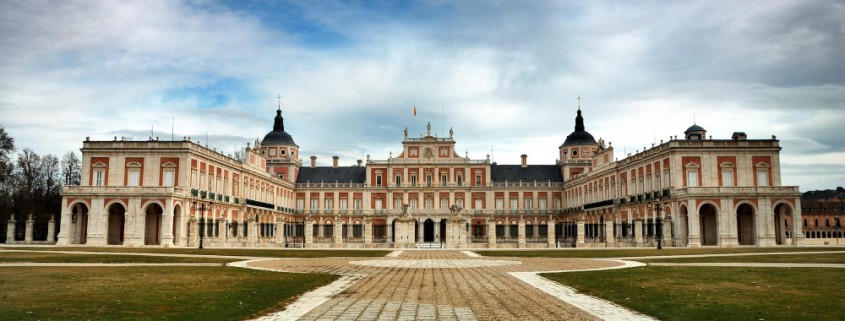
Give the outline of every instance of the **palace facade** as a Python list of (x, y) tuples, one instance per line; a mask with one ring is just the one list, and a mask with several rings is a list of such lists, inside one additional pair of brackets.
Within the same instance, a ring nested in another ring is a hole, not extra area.
[(83, 141), (83, 185), (64, 187), (58, 244), (149, 246), (277, 247), (390, 248), (442, 247), (453, 248), (651, 247), (656, 245), (677, 247), (802, 245), (804, 241), (801, 225), (801, 194), (796, 186), (781, 186), (778, 139), (748, 139), (740, 132), (727, 139), (712, 139), (698, 124), (688, 128), (681, 139), (677, 136), (617, 161), (613, 147), (586, 131), (579, 106), (574, 130), (558, 148), (560, 160), (553, 164), (530, 164), (524, 154), (519, 165), (505, 165), (458, 154), (452, 129), (447, 137), (431, 136), (430, 124), (425, 136), (411, 137), (405, 129), (401, 153), (382, 159), (368, 159), (343, 167), (335, 155), (332, 166), (316, 166), (316, 157), (310, 156), (310, 164), (303, 165), (299, 147), (285, 130), (281, 110), (277, 110), (272, 131), (244, 151), (244, 160), (238, 160), (190, 141), (130, 140)]

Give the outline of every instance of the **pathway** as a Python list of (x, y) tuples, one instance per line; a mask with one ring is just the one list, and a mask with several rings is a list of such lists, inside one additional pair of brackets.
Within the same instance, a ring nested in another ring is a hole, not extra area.
[[(258, 319), (264, 321), (300, 319), (305, 320), (593, 320), (597, 319), (620, 320), (651, 319), (605, 301), (593, 298), (597, 304), (586, 310), (579, 302), (562, 300), (560, 295), (575, 294), (575, 290), (550, 282), (543, 282), (536, 274), (541, 271), (566, 271), (625, 267), (625, 262), (612, 260), (543, 258), (486, 258), (472, 256), (458, 251), (404, 251), (387, 257), (370, 259), (354, 258), (284, 259), (259, 260), (231, 263), (230, 265), (299, 273), (325, 273), (345, 276), (340, 286), (333, 284), (315, 291), (323, 294), (315, 296), (310, 305), (304, 300), (297, 301), (296, 312), (281, 311)], [(601, 312), (615, 309), (612, 313)]]

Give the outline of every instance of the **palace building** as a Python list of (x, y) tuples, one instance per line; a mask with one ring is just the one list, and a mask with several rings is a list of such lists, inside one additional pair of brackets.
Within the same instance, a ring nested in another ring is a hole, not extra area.
[(425, 136), (411, 137), (405, 129), (401, 153), (381, 159), (358, 160), (354, 166), (341, 166), (336, 155), (331, 166), (316, 166), (316, 156), (304, 166), (299, 146), (285, 129), (281, 110), (276, 111), (273, 128), (263, 139), (246, 148), (241, 161), (186, 139), (179, 141), (84, 140), (82, 185), (64, 187), (58, 244), (147, 246), (278, 247), (335, 248), (544, 248), (567, 247), (645, 247), (756, 246), (803, 245), (801, 194), (796, 186), (781, 186), (778, 139), (749, 139), (740, 131), (725, 139), (708, 137), (705, 129), (695, 124), (671, 139), (617, 160), (612, 146), (588, 133), (579, 105), (574, 128), (558, 148), (560, 160), (553, 164), (529, 164), (526, 154), (517, 165), (505, 165), (457, 154), (454, 132), (450, 129), (448, 137), (432, 137), (430, 125)]

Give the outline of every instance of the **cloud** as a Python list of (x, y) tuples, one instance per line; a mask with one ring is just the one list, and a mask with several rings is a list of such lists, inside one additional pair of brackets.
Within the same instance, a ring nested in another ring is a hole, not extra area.
[[(782, 138), (782, 162), (799, 167), (784, 168), (784, 182), (799, 181), (809, 187), (825, 188), (819, 183), (797, 178), (810, 162), (831, 173), (841, 161), (845, 97), (845, 22), (842, 2), (810, 1), (774, 1), (741, 3), (722, 1), (612, 3), (608, 2), (413, 1), (403, 2), (268, 2), (164, 1), (147, 2), (29, 1), (0, 3), (0, 52), (4, 52), (4, 63), (0, 65), (0, 120), (20, 145), (55, 154), (79, 148), (84, 137), (109, 140), (116, 136), (138, 136), (153, 127), (166, 133), (173, 123), (178, 136), (209, 137), (209, 145), (226, 151), (263, 137), (270, 129), (280, 94), (287, 128), (301, 147), (302, 155), (317, 155), (326, 165), (334, 154), (351, 163), (370, 154), (376, 160), (400, 153), (403, 128), (410, 127), (412, 136), (423, 132), (427, 121), (440, 136), (454, 126), (457, 149), (480, 159), (492, 152), (499, 163), (516, 163), (524, 152), (532, 163), (550, 164), (557, 158), (557, 148), (573, 128), (577, 96), (580, 92), (587, 129), (596, 137), (613, 142), (618, 157), (682, 133), (695, 119), (715, 138), (728, 138), (733, 131), (746, 131), (751, 138)], [(416, 130), (410, 110), (417, 105)]]

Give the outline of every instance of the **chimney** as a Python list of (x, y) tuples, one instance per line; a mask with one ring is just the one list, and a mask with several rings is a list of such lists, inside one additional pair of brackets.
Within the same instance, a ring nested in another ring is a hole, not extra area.
[(333, 167), (336, 168), (338, 167), (339, 157), (340, 156), (334, 156), (332, 157), (333, 161)]
[(362, 163), (362, 160), (358, 159), (360, 160), (357, 160), (357, 166), (360, 167), (361, 167)]
[(310, 157), (311, 161), (311, 166), (309, 167), (314, 168), (316, 167), (316, 162), (317, 158), (316, 156), (312, 156)]
[(527, 166), (527, 156), (526, 154), (522, 154), (521, 157), (521, 166), (522, 168), (526, 168)]

